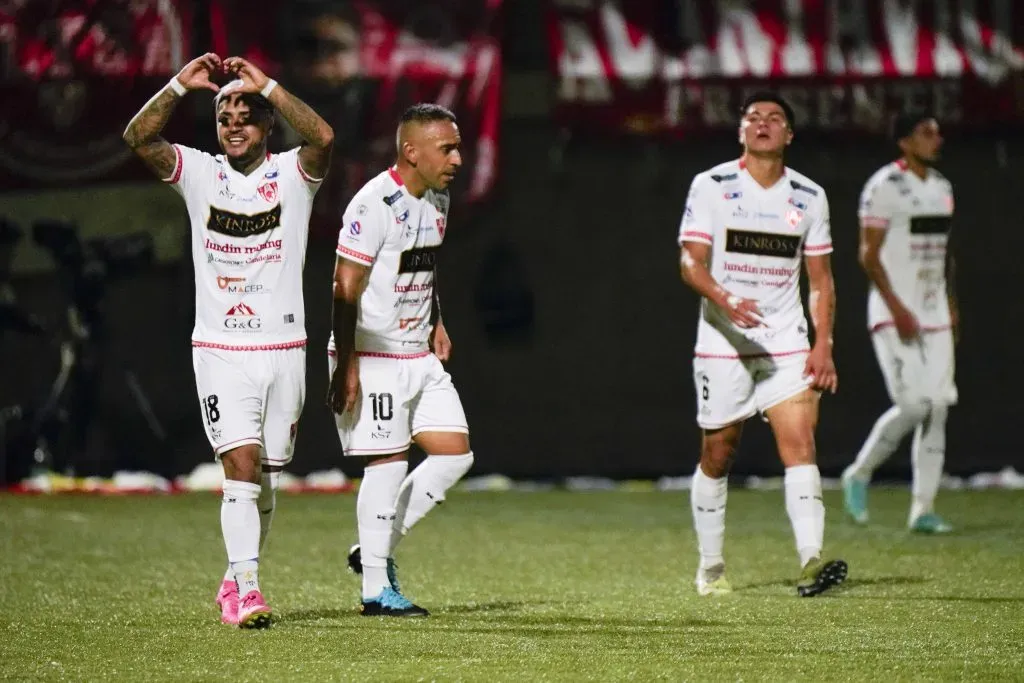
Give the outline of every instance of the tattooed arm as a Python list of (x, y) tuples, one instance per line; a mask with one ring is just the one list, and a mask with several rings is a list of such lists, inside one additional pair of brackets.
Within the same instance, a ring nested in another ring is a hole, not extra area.
[[(166, 179), (174, 173), (177, 156), (172, 146), (160, 135), (181, 97), (174, 87), (171, 82), (148, 101), (129, 123), (122, 137), (128, 145), (159, 178)], [(218, 87), (209, 80), (209, 76), (220, 69), (221, 63), (217, 54), (207, 53), (186, 65), (173, 80), (185, 91), (204, 88), (219, 91)]]
[[(268, 100), (288, 123), (306, 142), (299, 150), (299, 161), (302, 171), (312, 178), (321, 179), (325, 176), (329, 168), (334, 136), (332, 127), (310, 107), (279, 84), (276, 84), (267, 96)], [(237, 74), (245, 83), (244, 92), (261, 93), (271, 80), (257, 67), (240, 57), (230, 57), (224, 61), (225, 68)]]

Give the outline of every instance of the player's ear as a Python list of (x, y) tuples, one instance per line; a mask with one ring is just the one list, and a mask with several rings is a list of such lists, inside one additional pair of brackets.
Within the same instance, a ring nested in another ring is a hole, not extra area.
[(418, 149), (407, 141), (403, 143), (403, 154), (408, 162), (415, 167), (418, 162)]

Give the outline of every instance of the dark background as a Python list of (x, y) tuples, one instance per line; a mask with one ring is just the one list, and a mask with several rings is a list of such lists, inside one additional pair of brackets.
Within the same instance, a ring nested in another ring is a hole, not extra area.
[[(440, 295), (455, 354), (448, 366), (466, 407), (476, 459), (474, 472), (536, 478), (591, 475), (625, 478), (691, 474), (699, 445), (691, 371), (697, 300), (679, 280), (676, 230), (692, 175), (739, 154), (733, 132), (721, 131), (674, 141), (567, 133), (542, 114), (522, 114), (522, 89), (506, 88), (497, 189), (485, 203), (452, 212), (440, 267)], [(1019, 130), (950, 133), (941, 169), (954, 184), (957, 202), (952, 250), (957, 258), (963, 329), (957, 355), (960, 402), (949, 419), (947, 470), (954, 475), (1024, 466), (1014, 435), (1024, 374), (1016, 349), (1022, 325), (1021, 288), (1024, 139)], [(195, 393), (189, 341), (193, 301), (191, 263), (187, 260), (111, 284), (105, 302), (109, 320), (102, 385), (95, 406), (99, 414), (85, 452), (76, 457), (76, 473), (106, 475), (117, 469), (143, 469), (174, 477), (210, 459)], [(840, 392), (823, 400), (817, 447), (823, 474), (835, 476), (851, 461), (874, 421), (889, 405), (866, 330), (866, 282), (856, 261), (858, 195), (867, 177), (897, 153), (884, 139), (858, 134), (798, 132), (786, 163), (826, 187), (831, 205), (838, 307), (835, 337)], [(308, 391), (292, 471), (299, 474), (338, 466), (356, 476), (360, 465), (343, 459), (324, 398), (334, 239), (319, 237), (310, 242), (306, 268)], [(44, 394), (57, 368), (57, 344), (7, 334), (0, 336), (0, 406)], [(538, 6), (509, 1), (504, 19), (507, 77), (543, 68), (546, 58)], [(52, 273), (21, 278), (13, 283), (23, 304), (49, 322), (60, 321), (63, 306), (58, 279)], [(751, 420), (734, 470), (742, 474), (782, 473), (766, 424)], [(169, 437), (164, 443), (152, 438), (124, 379), (126, 370), (136, 373)], [(879, 470), (879, 477), (907, 477), (909, 465), (905, 452)]]

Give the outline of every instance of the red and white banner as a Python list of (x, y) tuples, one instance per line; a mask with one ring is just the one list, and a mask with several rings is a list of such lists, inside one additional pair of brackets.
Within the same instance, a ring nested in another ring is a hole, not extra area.
[[(332, 232), (345, 203), (366, 179), (395, 161), (394, 135), (399, 116), (408, 105), (421, 101), (441, 103), (458, 116), (463, 142), (464, 166), (452, 192), (457, 202), (486, 197), (495, 182), (502, 71), (498, 27), (501, 0), (355, 0), (343, 2), (297, 2), (290, 0), (206, 0), (206, 17), (194, 14), (200, 5), (190, 0), (0, 0), (0, 184), (9, 189), (150, 178), (122, 142), (121, 134), (133, 114), (189, 60), (207, 48), (225, 57), (238, 54), (251, 59), (330, 121), (336, 133), (334, 164), (316, 202), (317, 217), (329, 222)], [(169, 139), (216, 151), (214, 111), (201, 105), (201, 92), (178, 106), (165, 133)], [(279, 149), (299, 142), (282, 129), (271, 136), (271, 146)], [(198, 35), (209, 36), (209, 44), (195, 44), (192, 27)]]
[[(187, 0), (0, 0), (0, 183), (6, 190), (21, 187), (65, 187), (70, 183), (122, 179), (141, 169), (128, 162), (133, 157), (120, 136), (132, 115), (191, 57), (191, 2)], [(173, 123), (168, 132), (190, 131), (187, 114)]]
[(947, 124), (980, 125), (1024, 119), (1024, 91), (1021, 74), (1024, 64), (1024, 3), (1008, 0), (666, 0), (628, 3), (605, 0), (548, 0), (547, 25), (552, 67), (558, 78), (558, 117), (566, 124), (645, 132), (673, 132), (735, 125), (742, 100), (755, 89), (774, 88), (792, 102), (799, 128), (880, 130), (894, 111), (933, 108)]
[(501, 59), (498, 28), (501, 0), (424, 0), (416, 3), (384, 0), (346, 2), (298, 3), (287, 0), (265, 0), (257, 13), (249, 0), (212, 0), (213, 51), (223, 54), (241, 54), (255, 61), (328, 120), (336, 133), (333, 166), (314, 206), (314, 229), (336, 234), (338, 219), (348, 201), (365, 181), (395, 161), (395, 131), (402, 111), (415, 102), (434, 102), (450, 108), (457, 116), (462, 137), (463, 167), (451, 190), (455, 202), (475, 201), (488, 195), (495, 181), (501, 101)]

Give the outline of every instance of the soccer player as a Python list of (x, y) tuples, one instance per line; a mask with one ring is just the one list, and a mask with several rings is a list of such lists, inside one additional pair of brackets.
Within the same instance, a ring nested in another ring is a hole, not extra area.
[[(186, 65), (129, 123), (123, 138), (150, 169), (183, 196), (190, 218), (196, 289), (196, 319), (192, 337), (195, 376), (206, 435), (225, 472), (221, 524), (229, 565), (216, 599), (223, 622), (249, 628), (270, 625), (271, 613), (258, 583), (259, 553), (271, 525), (280, 470), (292, 459), (294, 441), (305, 392), (305, 334), (302, 277), (312, 200), (329, 166), (334, 131), (314, 111), (246, 60), (234, 57), (223, 60), (209, 52)], [(186, 92), (212, 89), (220, 154), (215, 156), (167, 141), (159, 135)], [(279, 155), (266, 151), (276, 110), (304, 139), (306, 143)], [(222, 88), (214, 82), (221, 75), (236, 78)]]
[[(449, 375), (441, 365), (451, 354), (451, 343), (442, 320), (437, 297), (437, 255), (446, 231), (449, 197), (446, 190), (461, 165), (460, 136), (453, 113), (435, 104), (416, 104), (403, 113), (397, 132), (397, 163), (368, 182), (352, 199), (344, 214), (338, 242), (334, 286), (332, 337), (329, 348), (331, 378), (328, 401), (335, 414), (344, 455), (367, 458), (357, 501), (358, 544), (350, 549), (349, 566), (362, 576), (362, 614), (366, 616), (425, 616), (429, 613), (402, 595), (395, 571), (394, 551), (408, 530), (445, 499), (446, 492), (466, 474), (473, 462), (464, 410)], [(413, 440), (428, 456), (408, 475), (408, 451)]]
[[(823, 188), (783, 164), (784, 151), (793, 139), (793, 112), (786, 101), (770, 91), (752, 94), (743, 105), (739, 129), (742, 156), (697, 175), (692, 182), (679, 233), (682, 280), (702, 296), (694, 361), (699, 423), (702, 430), (701, 458), (692, 481), (691, 506), (701, 556), (695, 584), (700, 595), (729, 593), (732, 589), (726, 577), (723, 551), (728, 474), (746, 420), (760, 411), (770, 424), (785, 471), (785, 503), (795, 537), (801, 569), (796, 586), (799, 596), (814, 596), (846, 579), (847, 565), (843, 560), (825, 560), (822, 555), (825, 515), (815, 451), (815, 438), (820, 392), (837, 390), (837, 375), (831, 352), (835, 295), (830, 263), (831, 243), (828, 202)], [(800, 292), (801, 259), (807, 269), (815, 344), (811, 348)]]
[(892, 131), (903, 156), (874, 173), (864, 187), (859, 207), (860, 233), (859, 259), (869, 279), (868, 322), (874, 348), (893, 406), (878, 419), (856, 458), (842, 475), (845, 508), (857, 523), (868, 522), (867, 486), (875, 469), (892, 454), (906, 435), (914, 431), (912, 446), (913, 484), (908, 526), (913, 532), (946, 533), (953, 528), (933, 511), (942, 474), (945, 452), (945, 425), (949, 406), (957, 403), (957, 389), (954, 382), (954, 349), (959, 315), (953, 288), (953, 257), (947, 251), (954, 201), (951, 183), (934, 168), (943, 142), (937, 121), (930, 113), (898, 116)]

